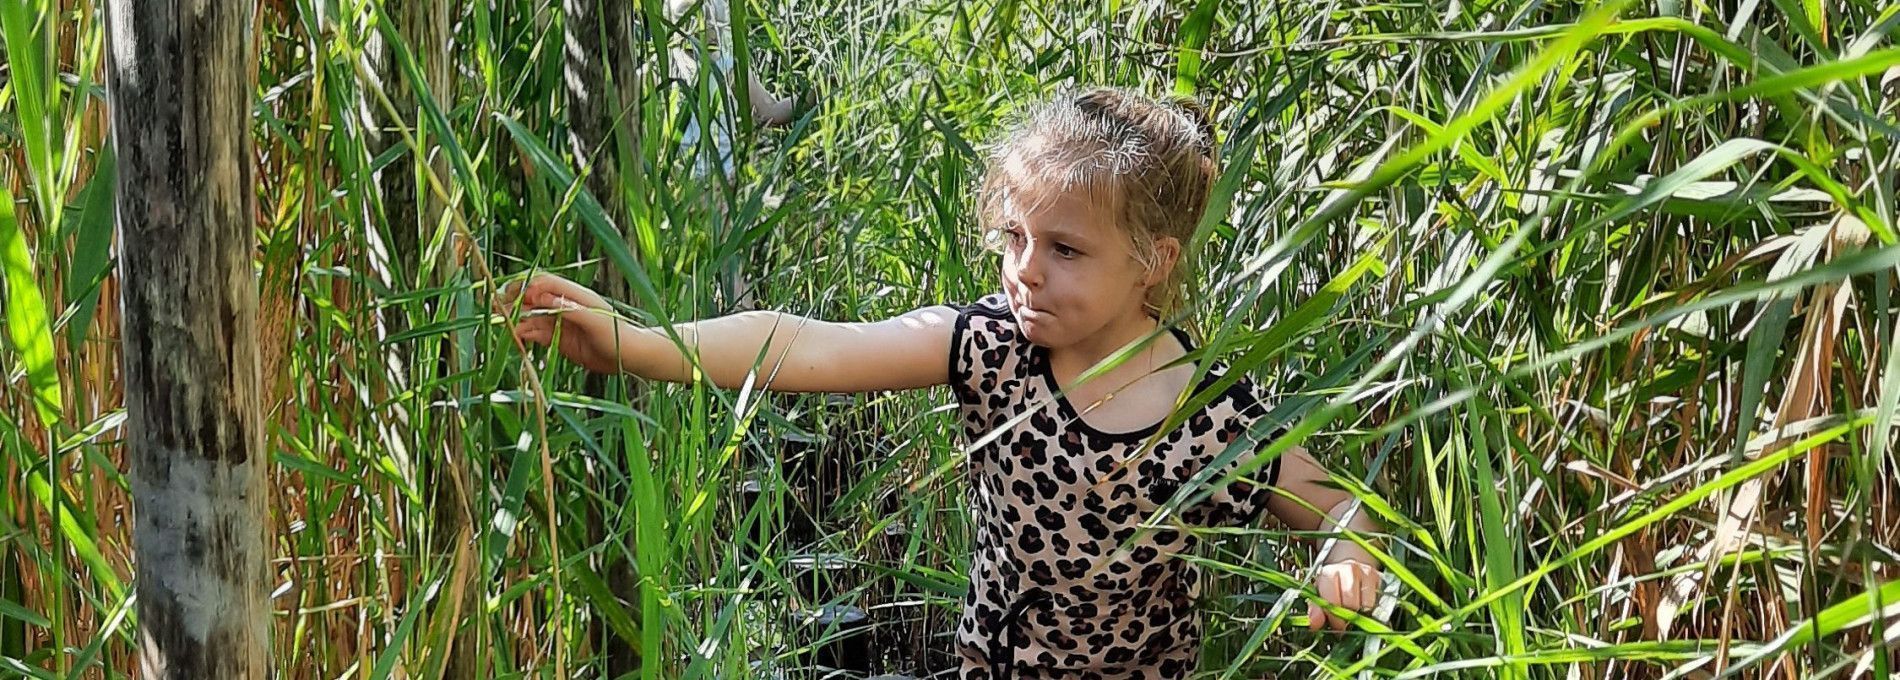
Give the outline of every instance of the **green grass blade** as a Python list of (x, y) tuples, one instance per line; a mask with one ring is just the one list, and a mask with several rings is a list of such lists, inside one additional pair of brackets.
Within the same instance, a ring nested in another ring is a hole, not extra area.
[(61, 196), (55, 172), (54, 143), (60, 136), (55, 115), (58, 109), (58, 87), (48, 70), (49, 55), (56, 45), (56, 35), (59, 24), (54, 6), (45, 0), (10, 0), (0, 4), (0, 30), (4, 31), (10, 80), (17, 108), (17, 118), (24, 141), (30, 174), (40, 213), (47, 225), (56, 225)]
[(6, 307), (5, 316), (8, 340), (24, 365), (36, 412), (47, 432), (55, 432), (61, 420), (62, 399), (60, 382), (56, 370), (51, 324), (26, 243), (15, 213), (13, 196), (4, 186), (0, 186), (0, 274), (4, 274)]
[[(1887, 582), (1865, 593), (1856, 593), (1822, 611), (1807, 620), (1791, 623), (1784, 633), (1756, 648), (1752, 653), (1729, 666), (1718, 678), (1735, 677), (1772, 657), (1787, 654), (1803, 646), (1832, 637), (1849, 628), (1868, 624), (1875, 615), (1886, 620), (1900, 612), (1900, 580)], [(1884, 607), (1875, 608), (1874, 602), (1886, 603)]]
[(80, 194), (78, 213), (68, 223), (74, 231), (73, 257), (65, 276), (65, 296), (71, 303), (64, 314), (68, 344), (75, 356), (84, 342), (99, 301), (100, 288), (111, 269), (111, 248), (115, 225), (115, 202), (116, 166), (115, 157), (109, 148), (100, 150), (91, 178)]
[(0, 599), (0, 616), (43, 628), (51, 626), (51, 621), (38, 613), (10, 600)]
[(1203, 58), (1200, 51), (1207, 43), (1222, 3), (1218, 0), (1199, 0), (1181, 26), (1179, 37), (1180, 44), (1176, 51), (1177, 61), (1174, 85), (1175, 94), (1183, 96), (1194, 96), (1199, 88), (1202, 78)]
[[(1488, 406), (1481, 401), (1475, 403), (1470, 431), (1470, 469), (1475, 473), (1472, 481), (1479, 511), (1478, 532), (1481, 539), (1477, 548), (1482, 555), (1486, 587), (1494, 590), (1503, 589), (1520, 576), (1518, 557), (1520, 542), (1505, 527), (1516, 524), (1505, 517), (1506, 509), (1500, 498), (1502, 494), (1493, 462), (1493, 457), (1508, 461), (1507, 448), (1496, 446), (1493, 440), (1493, 422)], [(1528, 651), (1525, 638), (1525, 628), (1527, 624), (1526, 597), (1522, 592), (1513, 592), (1489, 605), (1503, 657), (1520, 657)], [(1526, 678), (1530, 669), (1523, 663), (1511, 663), (1501, 669), (1505, 678)], [(1462, 443), (1457, 443), (1461, 450), (1468, 450)]]
[[(1410, 641), (1434, 632), (1446, 621), (1459, 619), (1519, 591), (1558, 570), (1607, 547), (1716, 494), (1786, 464), (1817, 446), (1840, 438), (1869, 420), (1862, 416), (1793, 443), (1778, 451), (1760, 456), (1651, 510), (1601, 533), (1559, 557), (1544, 562), (1515, 581), (1501, 588), (1492, 588), (1450, 615), (1434, 618), (1406, 637)], [(1344, 671), (1350, 673), (1361, 671), (1377, 662), (1385, 652), (1363, 659)]]

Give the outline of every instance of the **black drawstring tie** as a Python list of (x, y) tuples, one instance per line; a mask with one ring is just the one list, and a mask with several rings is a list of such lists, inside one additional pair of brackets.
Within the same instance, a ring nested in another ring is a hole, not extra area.
[[(1050, 599), (1050, 595), (1040, 588), (1031, 588), (1018, 596), (1003, 617), (1003, 629), (999, 637), (991, 640), (989, 645), (991, 673), (993, 680), (1008, 680), (1014, 676), (1013, 653), (1016, 641), (1020, 638), (1026, 638), (1020, 627), (1022, 615), (1028, 607)], [(1001, 642), (1001, 650), (997, 649)]]

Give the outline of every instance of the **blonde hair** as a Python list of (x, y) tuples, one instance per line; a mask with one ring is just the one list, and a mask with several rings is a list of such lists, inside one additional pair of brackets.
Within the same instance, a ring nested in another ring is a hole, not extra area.
[(975, 204), (985, 247), (999, 251), (1002, 241), (998, 237), (1013, 195), (1030, 192), (1082, 190), (1118, 204), (1119, 226), (1128, 239), (1136, 260), (1150, 272), (1162, 265), (1155, 244), (1162, 237), (1175, 237), (1181, 244), (1180, 255), (1166, 278), (1149, 289), (1145, 303), (1149, 312), (1165, 320), (1186, 305), (1186, 287), (1192, 268), (1187, 247), (1206, 209), (1218, 166), (1211, 124), (1204, 110), (1193, 99), (1179, 98), (1161, 101), (1121, 88), (1100, 87), (1062, 93), (1028, 107), (988, 153)]

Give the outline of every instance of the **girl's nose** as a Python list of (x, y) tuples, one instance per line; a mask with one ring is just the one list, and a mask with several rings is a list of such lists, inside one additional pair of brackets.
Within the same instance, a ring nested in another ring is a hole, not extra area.
[(1017, 278), (1022, 284), (1032, 287), (1040, 287), (1043, 282), (1042, 257), (1035, 254), (1035, 248), (1024, 248), (1018, 257)]

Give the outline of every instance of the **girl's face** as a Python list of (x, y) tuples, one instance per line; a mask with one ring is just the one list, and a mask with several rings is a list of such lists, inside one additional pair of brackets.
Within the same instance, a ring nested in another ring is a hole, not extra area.
[(1148, 315), (1143, 305), (1148, 288), (1161, 279), (1134, 259), (1128, 239), (1117, 225), (1113, 201), (1095, 200), (1087, 192), (1073, 191), (1031, 195), (1020, 202), (1013, 199), (1004, 204), (1002, 280), (1012, 308), (1029, 341), (1049, 348), (1064, 347), (1095, 337), (1119, 338)]

